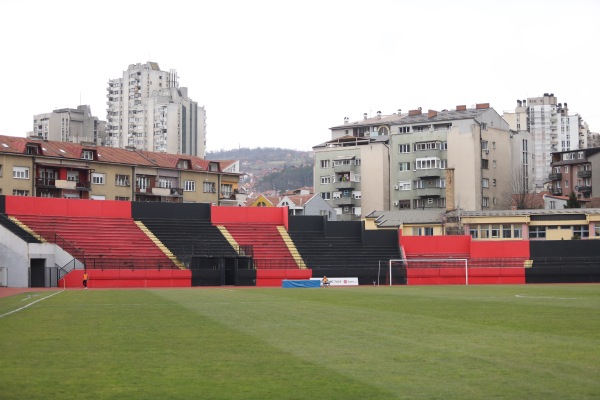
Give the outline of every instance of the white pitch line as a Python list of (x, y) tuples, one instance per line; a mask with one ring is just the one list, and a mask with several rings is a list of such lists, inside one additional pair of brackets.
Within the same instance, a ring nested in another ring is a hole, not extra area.
[(56, 292), (50, 295), (37, 300), (24, 306), (4, 314), (0, 315), (0, 318), (2, 318), (11, 314), (15, 313), (24, 309), (36, 303), (51, 297), (64, 291), (63, 289), (62, 291)]

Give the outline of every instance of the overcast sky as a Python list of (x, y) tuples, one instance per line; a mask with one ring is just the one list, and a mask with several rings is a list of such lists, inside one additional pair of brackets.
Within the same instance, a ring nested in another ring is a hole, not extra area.
[(553, 93), (561, 103), (567, 102), (571, 113), (579, 113), (595, 132), (600, 132), (600, 0), (406, 1), (326, 1), (266, 1), (262, 0), (166, 1), (52, 1), (0, 0), (0, 33), (2, 40), (0, 71), (4, 88), (0, 101), (2, 135), (23, 136), (32, 129), (33, 115), (89, 103), (92, 113), (105, 121), (107, 80), (121, 77), (129, 64), (156, 61), (162, 70), (177, 69), (180, 86), (187, 87), (189, 96), (207, 109), (207, 149), (211, 151), (241, 147), (278, 147), (306, 150), (331, 138), (329, 128), (343, 123), (344, 116), (357, 121), (365, 113), (391, 114), (400, 109), (451, 109), (460, 104), (488, 103), (500, 113), (516, 108), (516, 100)]

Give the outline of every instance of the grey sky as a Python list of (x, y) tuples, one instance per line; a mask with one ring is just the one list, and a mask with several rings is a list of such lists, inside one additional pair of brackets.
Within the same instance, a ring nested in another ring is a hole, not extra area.
[(181, 86), (189, 87), (189, 96), (207, 109), (207, 150), (228, 149), (238, 147), (281, 147), (306, 150), (329, 139), (329, 127), (342, 124), (345, 116), (357, 121), (365, 113), (390, 113), (418, 108), (439, 110), (487, 102), (500, 113), (515, 108), (516, 100), (552, 93), (574, 113), (579, 113), (595, 132), (600, 131), (600, 82), (598, 68), (600, 29), (600, 0), (418, 1), (236, 1), (48, 1), (0, 0), (0, 33), (2, 41), (0, 72), (5, 85), (0, 107), (3, 113), (0, 135), (23, 136), (32, 129), (32, 115), (89, 103), (95, 116), (106, 120), (106, 89), (108, 80), (120, 77), (129, 64), (156, 61), (163, 70), (177, 69)]

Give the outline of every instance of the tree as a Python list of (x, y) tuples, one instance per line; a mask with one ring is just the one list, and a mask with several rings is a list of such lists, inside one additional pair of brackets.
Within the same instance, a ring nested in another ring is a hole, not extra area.
[(565, 209), (577, 208), (581, 208), (581, 204), (578, 200), (574, 192), (572, 190), (567, 201), (567, 202), (564, 206)]
[(524, 171), (523, 168), (518, 167), (513, 170), (512, 180), (506, 198), (505, 202), (508, 209), (538, 209), (543, 208), (543, 199), (535, 192), (535, 186)]

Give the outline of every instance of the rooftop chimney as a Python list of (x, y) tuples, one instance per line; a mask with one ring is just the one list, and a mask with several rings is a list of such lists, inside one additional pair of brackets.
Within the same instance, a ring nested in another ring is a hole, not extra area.
[(436, 116), (437, 116), (437, 111), (433, 110), (428, 110), (428, 118), (432, 118)]
[(348, 124), (349, 122), (349, 118), (348, 117), (344, 117), (344, 124)]
[(364, 113), (363, 116), (366, 121), (367, 118), (367, 113)]
[(457, 105), (456, 107), (456, 111), (466, 111), (467, 107), (466, 109), (466, 105)]
[(380, 119), (381, 119), (381, 111), (377, 111), (377, 118)]
[(490, 107), (489, 108), (489, 103), (479, 103), (477, 104), (476, 105), (476, 109), (489, 109)]
[(409, 110), (408, 116), (409, 114), (409, 116), (416, 115), (421, 115), (422, 113), (422, 111), (420, 107), (419, 109), (413, 110)]

